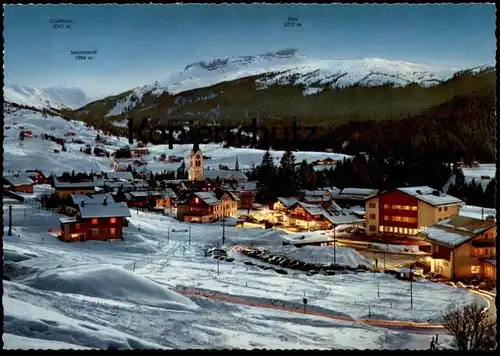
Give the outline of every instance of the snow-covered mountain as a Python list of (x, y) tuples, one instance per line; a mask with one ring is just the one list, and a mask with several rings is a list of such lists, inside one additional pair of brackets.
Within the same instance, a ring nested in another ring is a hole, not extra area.
[(69, 109), (76, 109), (82, 107), (95, 100), (100, 99), (83, 91), (82, 89), (74, 87), (66, 87), (60, 86), (41, 89), (31, 86), (13, 84), (15, 85), (4, 85), (4, 101), (32, 107), (39, 109), (49, 108), (60, 109), (66, 108)]
[(218, 58), (210, 61), (200, 61), (187, 65), (183, 71), (171, 74), (164, 80), (135, 88), (132, 93), (122, 100), (109, 112), (107, 116), (119, 115), (133, 108), (142, 98), (144, 94), (149, 93), (158, 96), (166, 92), (174, 95), (186, 91), (211, 86), (221, 82), (230, 81), (250, 76), (268, 74), (263, 78), (257, 79), (256, 84), (258, 89), (265, 89), (272, 84), (283, 85), (303, 85), (303, 96), (317, 94), (324, 90), (324, 86), (341, 87), (357, 84), (364, 86), (374, 86), (388, 84), (395, 86), (404, 86), (414, 83), (424, 86), (436, 85), (450, 78), (459, 68), (433, 66), (425, 64), (374, 58), (355, 59), (349, 60), (317, 59), (302, 55), (295, 49), (284, 49), (279, 51), (253, 56), (245, 56)]

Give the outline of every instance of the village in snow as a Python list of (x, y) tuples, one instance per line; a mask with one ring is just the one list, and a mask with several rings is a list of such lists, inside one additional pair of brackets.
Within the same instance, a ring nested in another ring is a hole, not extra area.
[[(456, 348), (453, 338), (440, 322), (447, 309), (477, 303), (487, 315), (495, 315), (496, 244), (496, 210), (467, 204), (455, 196), (424, 186), (406, 186), (384, 191), (373, 189), (330, 186), (257, 202), (263, 183), (253, 172), (267, 160), (278, 168), (288, 154), (298, 163), (304, 161), (315, 170), (328, 169), (351, 157), (330, 152), (289, 152), (243, 148), (224, 148), (218, 144), (191, 144), (168, 146), (142, 143), (129, 144), (127, 138), (112, 137), (85, 124), (25, 108), (8, 107), (4, 123), (3, 229), (4, 269), (4, 348), (138, 349), (216, 348), (317, 349), (429, 349), (430, 342), (438, 349)], [(466, 180), (487, 180), (495, 176), (494, 163), (461, 167)]]

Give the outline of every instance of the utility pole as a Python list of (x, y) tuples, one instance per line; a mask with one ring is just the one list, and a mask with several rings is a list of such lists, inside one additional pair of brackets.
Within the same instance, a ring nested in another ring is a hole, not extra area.
[(9, 205), (9, 225), (8, 236), (12, 236), (12, 205)]
[(384, 251), (384, 274), (386, 270), (386, 255), (388, 248), (388, 244), (386, 244), (386, 249)]
[(219, 275), (219, 262), (220, 262), (219, 258), (217, 258), (217, 275)]
[(223, 229), (222, 240), (222, 245), (224, 245), (225, 241), (225, 218), (224, 216), (222, 221), (223, 225), (222, 224)]
[(170, 227), (169, 225), (167, 232), (167, 244), (169, 244), (169, 239), (170, 231)]
[(188, 229), (189, 231), (189, 246), (191, 243), (191, 227), (190, 224)]
[(412, 272), (413, 264), (410, 264), (410, 277), (409, 275), (410, 279), (410, 296), (411, 308), (413, 308), (412, 290)]
[(334, 224), (333, 223), (334, 235), (334, 263), (336, 263), (336, 228), (335, 230), (336, 225)]

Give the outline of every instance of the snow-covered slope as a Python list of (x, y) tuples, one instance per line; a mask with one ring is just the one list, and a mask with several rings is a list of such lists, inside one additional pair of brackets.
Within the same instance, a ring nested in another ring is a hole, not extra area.
[(119, 115), (135, 106), (146, 92), (158, 96), (164, 93), (177, 94), (185, 91), (214, 85), (221, 82), (234, 80), (254, 75), (269, 74), (266, 78), (257, 82), (259, 88), (264, 89), (273, 84), (284, 85), (292, 84), (304, 86), (304, 95), (312, 95), (321, 92), (324, 86), (341, 87), (356, 84), (370, 86), (389, 84), (396, 86), (403, 86), (413, 83), (425, 86), (435, 85), (449, 78), (460, 69), (454, 68), (441, 67), (403, 61), (388, 60), (377, 58), (369, 58), (349, 60), (321, 60), (301, 55), (296, 49), (286, 49), (275, 52), (254, 56), (245, 56), (218, 58), (207, 62), (201, 61), (187, 65), (183, 71), (172, 74), (165, 79), (151, 84), (135, 88), (129, 96), (122, 100), (109, 112), (107, 116)]
[(75, 109), (83, 106), (99, 98), (92, 96), (81, 89), (73, 87), (53, 87), (41, 89), (32, 86), (12, 84), (14, 85), (4, 85), (4, 100), (9, 102), (32, 107), (39, 109), (50, 108), (60, 109), (64, 108)]
[[(108, 158), (88, 155), (79, 151), (86, 144), (90, 144), (95, 147), (95, 139), (98, 133), (96, 130), (85, 126), (84, 122), (72, 121), (67, 121), (57, 116), (49, 116), (44, 118), (40, 112), (27, 109), (14, 109), (10, 108), (8, 112), (4, 111), (4, 141), (3, 145), (4, 151), (4, 171), (23, 172), (30, 169), (38, 169), (47, 174), (77, 171), (96, 172), (113, 170), (114, 162)], [(118, 147), (126, 145), (126, 139), (119, 139), (107, 137), (100, 132), (101, 137), (106, 137), (108, 143), (107, 150), (113, 152)], [(61, 151), (62, 147), (51, 140), (43, 140), (41, 136), (45, 133), (66, 140), (66, 152)], [(22, 128), (32, 131), (34, 137), (19, 141), (19, 135)], [(75, 137), (65, 137), (67, 132), (75, 132)], [(81, 141), (85, 144), (71, 143), (73, 139)], [(53, 151), (60, 150), (59, 154)]]

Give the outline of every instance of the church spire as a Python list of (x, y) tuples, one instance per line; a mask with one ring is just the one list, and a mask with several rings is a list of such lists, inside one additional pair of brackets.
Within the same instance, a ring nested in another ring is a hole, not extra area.
[(238, 157), (236, 157), (235, 170), (238, 171), (239, 170)]

